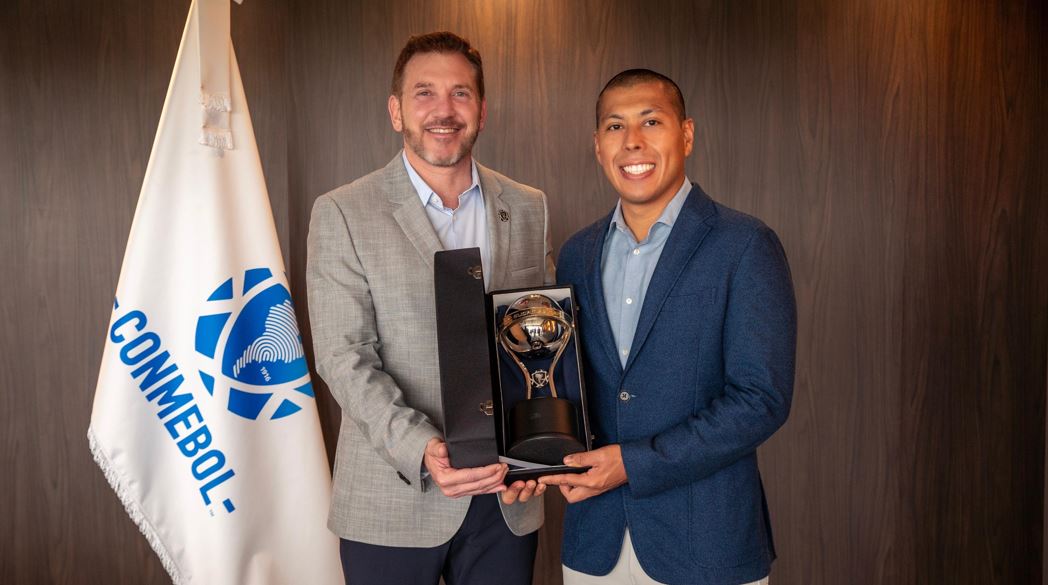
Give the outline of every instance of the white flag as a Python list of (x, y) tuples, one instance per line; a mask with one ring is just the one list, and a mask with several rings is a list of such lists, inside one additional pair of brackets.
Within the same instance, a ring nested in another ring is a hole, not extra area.
[(337, 538), (325, 528), (330, 496), (330, 476), (314, 398), (242, 84), (229, 35), (229, 0), (194, 0), (190, 10), (127, 245), (101, 365), (88, 437), (95, 460), (177, 584), (334, 584), (342, 582)]

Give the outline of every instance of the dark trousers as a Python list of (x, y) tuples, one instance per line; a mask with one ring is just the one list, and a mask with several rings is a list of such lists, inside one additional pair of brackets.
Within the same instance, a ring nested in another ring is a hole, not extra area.
[(437, 585), (442, 576), (446, 585), (531, 585), (537, 541), (537, 532), (522, 536), (515, 536), (505, 524), (496, 495), (474, 496), (462, 525), (449, 542), (433, 548), (394, 547), (374, 545), (341, 539), (340, 550), (346, 585)]

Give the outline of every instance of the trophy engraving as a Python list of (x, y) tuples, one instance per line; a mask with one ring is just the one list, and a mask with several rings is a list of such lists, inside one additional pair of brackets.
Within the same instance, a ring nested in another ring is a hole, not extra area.
[[(577, 436), (575, 407), (573, 403), (558, 396), (554, 375), (556, 367), (565, 351), (574, 332), (574, 327), (567, 314), (553, 299), (541, 294), (532, 293), (520, 297), (508, 307), (501, 321), (497, 336), (500, 346), (521, 371), (526, 389), (525, 399), (512, 406), (510, 417), (510, 442), (506, 453), (511, 457), (551, 465), (560, 465), (565, 455), (586, 450)], [(534, 396), (533, 391), (549, 386), (549, 396)]]

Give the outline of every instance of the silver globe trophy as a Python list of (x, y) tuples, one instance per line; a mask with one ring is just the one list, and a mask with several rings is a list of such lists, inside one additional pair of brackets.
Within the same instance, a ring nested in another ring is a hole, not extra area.
[[(585, 451), (585, 447), (577, 437), (575, 405), (570, 401), (559, 397), (554, 379), (554, 371), (571, 340), (574, 328), (566, 313), (553, 299), (541, 294), (531, 293), (519, 298), (508, 307), (501, 321), (497, 336), (501, 346), (518, 367), (523, 375), (526, 388), (526, 399), (518, 402), (511, 409), (509, 420), (509, 442), (506, 453), (509, 457), (550, 465), (561, 465), (564, 455)], [(533, 396), (533, 390), (549, 387), (549, 396)], [(548, 370), (540, 367), (550, 358)]]

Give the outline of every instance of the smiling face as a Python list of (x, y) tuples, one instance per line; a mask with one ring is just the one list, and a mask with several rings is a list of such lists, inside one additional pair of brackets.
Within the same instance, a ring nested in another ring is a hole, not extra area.
[(620, 196), (623, 206), (638, 210), (645, 209), (661, 211), (681, 187), (685, 176), (684, 161), (692, 151), (694, 135), (694, 122), (690, 119), (681, 120), (667, 86), (660, 82), (643, 82), (628, 86), (620, 86), (606, 91), (601, 99), (598, 127), (594, 135), (596, 157), (608, 179)]
[(437, 167), (453, 167), (460, 164), (469, 164), (468, 157), (486, 118), (486, 103), (479, 97), (474, 68), (460, 53), (416, 53), (405, 66), (401, 94), (390, 96), (388, 106), (393, 128), (404, 135), (405, 149), (413, 165), (424, 163)]

